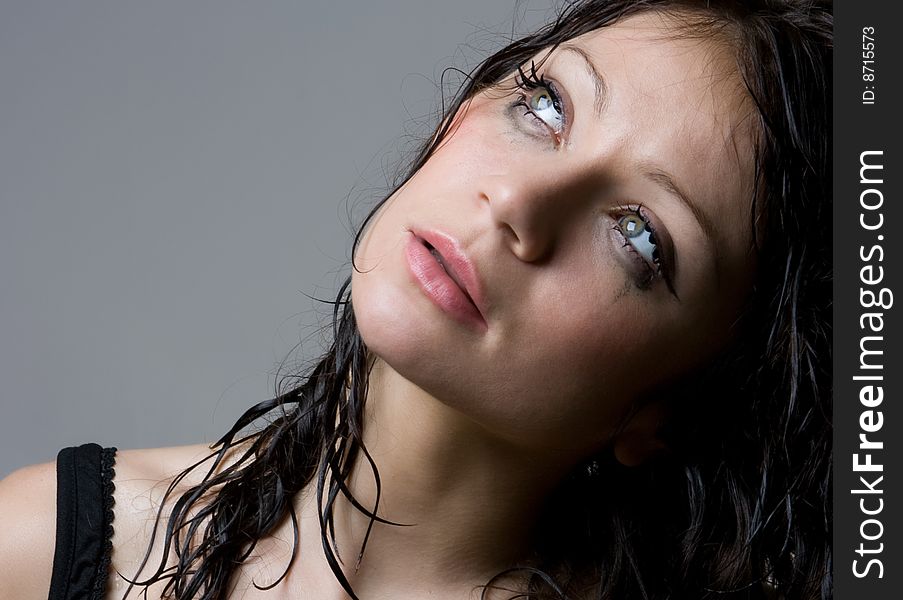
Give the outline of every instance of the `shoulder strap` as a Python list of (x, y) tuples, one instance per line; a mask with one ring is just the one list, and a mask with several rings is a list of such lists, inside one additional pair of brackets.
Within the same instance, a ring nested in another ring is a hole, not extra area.
[(113, 527), (113, 480), (116, 448), (103, 448), (96, 444), (85, 444), (81, 446), (65, 448), (59, 452), (57, 459), (57, 509), (56, 540), (49, 600), (102, 600), (110, 563)]

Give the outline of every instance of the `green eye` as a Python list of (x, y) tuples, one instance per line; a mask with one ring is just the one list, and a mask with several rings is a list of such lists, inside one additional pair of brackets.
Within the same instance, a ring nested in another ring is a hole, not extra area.
[(629, 213), (622, 216), (618, 219), (618, 225), (624, 236), (633, 247), (649, 264), (654, 265), (657, 269), (659, 261), (659, 254), (654, 233), (646, 220), (639, 213)]
[(533, 90), (529, 100), (529, 106), (534, 115), (556, 132), (560, 132), (563, 124), (563, 116), (558, 107), (558, 101), (551, 90), (543, 86), (539, 86)]
[(517, 105), (522, 106), (528, 111), (525, 115), (530, 115), (550, 129), (556, 137), (562, 133), (564, 126), (565, 118), (560, 99), (554, 83), (548, 81), (537, 73), (535, 65), (531, 63), (530, 73), (525, 72), (522, 67), (518, 67), (518, 74), (515, 78), (516, 85), (525, 93), (520, 95)]
[(554, 102), (547, 90), (542, 93), (536, 93), (531, 100), (531, 108), (537, 111), (543, 111), (554, 107)]
[[(674, 253), (667, 231), (659, 221), (640, 204), (636, 204), (617, 209), (612, 217), (613, 222), (610, 226), (617, 236), (617, 240), (631, 259), (632, 272), (640, 289), (648, 289), (654, 277), (662, 277), (672, 295), (679, 300), (672, 280)], [(665, 256), (664, 252), (669, 252), (670, 260)], [(659, 232), (658, 227), (662, 228)]]
[(645, 223), (639, 215), (630, 214), (623, 216), (619, 219), (619, 223), (626, 237), (631, 238), (638, 236), (645, 230)]

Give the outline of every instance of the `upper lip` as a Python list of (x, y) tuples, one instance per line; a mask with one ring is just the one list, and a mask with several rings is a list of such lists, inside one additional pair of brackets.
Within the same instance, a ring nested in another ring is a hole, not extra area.
[(478, 273), (474, 265), (461, 248), (460, 244), (456, 239), (441, 231), (429, 230), (430, 231), (414, 232), (417, 237), (431, 246), (441, 255), (444, 266), (449, 275), (469, 298), (485, 320), (484, 301)]

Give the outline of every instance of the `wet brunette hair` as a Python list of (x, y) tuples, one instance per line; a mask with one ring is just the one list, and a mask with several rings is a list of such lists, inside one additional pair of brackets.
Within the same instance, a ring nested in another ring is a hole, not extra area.
[[(671, 410), (663, 432), (671, 451), (639, 467), (622, 467), (608, 449), (576, 466), (548, 501), (541, 520), (534, 560), (498, 574), (483, 587), (484, 598), (513, 574), (525, 577), (524, 589), (510, 591), (510, 598), (831, 598), (831, 383), (832, 203), (831, 174), (832, 4), (824, 0), (584, 0), (568, 3), (553, 23), (504, 47), (475, 68), (443, 113), (439, 129), (418, 153), (390, 196), (424, 164), (449, 133), (451, 118), (465, 102), (566, 41), (644, 11), (659, 11), (675, 24), (670, 37), (720, 40), (733, 50), (746, 90), (756, 108), (755, 187), (749, 226), (756, 232), (757, 276), (732, 346), (705, 368), (661, 392)], [(333, 573), (352, 599), (357, 597), (343, 572), (335, 541), (333, 505), (340, 494), (374, 522), (380, 522), (378, 490), (374, 506), (362, 506), (345, 486), (354, 464), (361, 458), (370, 466), (379, 491), (379, 470), (363, 443), (363, 416), (372, 359), (358, 331), (351, 301), (349, 275), (334, 300), (331, 349), (305, 373), (281, 381), (277, 397), (250, 408), (214, 446), (208, 459), (188, 468), (172, 481), (165, 498), (173, 498), (181, 481), (195, 469), (207, 469), (203, 480), (175, 498), (163, 535), (164, 555), (157, 571), (127, 588), (166, 580), (166, 597), (220, 599), (228, 597), (231, 576), (262, 539), (287, 517), (298, 531), (292, 498), (307, 485), (316, 485), (322, 544)], [(365, 227), (383, 202), (367, 215), (354, 240), (355, 251)]]

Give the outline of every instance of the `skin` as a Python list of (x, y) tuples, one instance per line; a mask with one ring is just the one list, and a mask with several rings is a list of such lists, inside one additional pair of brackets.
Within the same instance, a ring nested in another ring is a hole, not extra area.
[[(669, 20), (648, 12), (572, 40), (536, 69), (560, 91), (568, 125), (560, 133), (514, 105), (519, 92), (533, 100), (538, 90), (520, 92), (512, 78), (472, 99), (454, 118), (453, 133), (417, 174), (386, 203), (368, 227), (357, 254), (351, 295), (361, 334), (376, 358), (366, 410), (365, 443), (379, 466), (383, 487), (379, 515), (414, 527), (375, 526), (362, 564), (353, 567), (368, 521), (341, 498), (335, 509), (338, 544), (347, 575), (361, 598), (477, 598), (474, 588), (531, 552), (530, 533), (544, 497), (582, 457), (610, 446), (625, 463), (641, 462), (656, 446), (657, 402), (618, 429), (633, 402), (712, 357), (726, 345), (755, 271), (748, 220), (752, 183), (752, 114), (729, 50), (718, 42), (668, 39)], [(0, 517), (5, 535), (0, 546), (0, 562), (11, 565), (18, 578), (0, 577), (0, 597), (46, 598), (53, 547), (53, 464), (21, 470), (0, 484)], [(314, 494), (307, 489), (296, 498), (300, 527), (300, 556), (282, 585), (266, 593), (251, 588), (252, 579), (264, 585), (279, 576), (290, 554), (291, 530), (288, 521), (259, 545), (257, 555), (237, 572), (235, 598), (346, 598), (322, 556)], [(408, 274), (403, 249), (410, 228), (438, 229), (457, 239), (478, 270), (487, 301), (485, 327), (466, 326), (435, 307)], [(192, 447), (121, 452), (117, 461), (115, 568), (131, 575), (147, 543), (152, 518), (166, 481), (205, 449)], [(641, 277), (635, 258), (612, 229), (630, 206), (641, 203), (673, 241), (674, 295), (662, 279)], [(644, 161), (670, 172), (715, 234), (708, 240), (694, 213), (639, 172)], [(372, 507), (376, 496), (368, 467), (357, 468), (349, 484), (362, 504)], [(601, 114), (594, 113), (596, 87), (584, 58), (602, 75), (608, 89)]]

